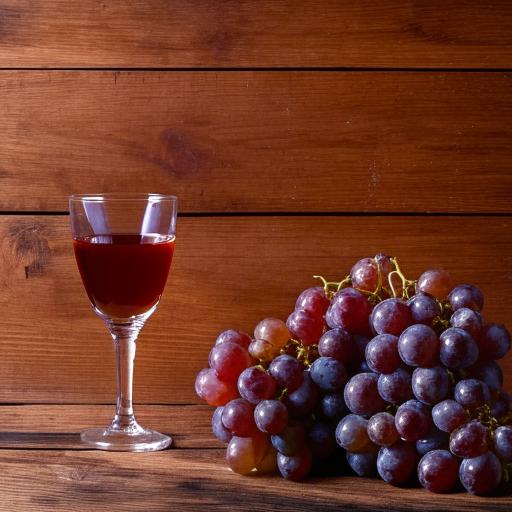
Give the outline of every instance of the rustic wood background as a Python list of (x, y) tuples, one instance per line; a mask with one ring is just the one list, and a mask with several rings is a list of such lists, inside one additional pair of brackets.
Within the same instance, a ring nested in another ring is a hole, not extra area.
[[(101, 480), (104, 490), (120, 485), (114, 474), (129, 476), (133, 459), (64, 451), (47, 460), (36, 448), (79, 448), (76, 433), (85, 426), (107, 421), (114, 398), (113, 359), (107, 331), (91, 310), (79, 279), (72, 251), (66, 196), (73, 193), (128, 191), (174, 193), (181, 198), (177, 248), (169, 282), (160, 307), (141, 334), (136, 364), (135, 397), (144, 420), (175, 435), (176, 446), (196, 451), (174, 453), (170, 463), (156, 453), (155, 463), (165, 465), (165, 478), (179, 475), (196, 460), (190, 486), (175, 484), (151, 510), (168, 510), (169, 504), (196, 511), (198, 491), (213, 492), (219, 508), (232, 506), (219, 484), (201, 484), (211, 472), (220, 471), (220, 451), (198, 452), (200, 448), (219, 448), (208, 432), (209, 413), (193, 393), (194, 376), (207, 362), (209, 349), (219, 331), (233, 326), (250, 332), (263, 316), (287, 317), (300, 290), (312, 284), (313, 273), (342, 278), (357, 259), (383, 251), (398, 256), (406, 273), (414, 277), (428, 267), (443, 266), (459, 281), (478, 284), (486, 295), (485, 317), (511, 324), (512, 270), (512, 5), (509, 1), (319, 0), (172, 0), (0, 0), (0, 297), (1, 314), (0, 393), (0, 448), (25, 447), (35, 452), (0, 452), (0, 471), (13, 471), (6, 488), (21, 474), (36, 470), (60, 481), (54, 494), (19, 497), (12, 488), (0, 502), (28, 510), (79, 510), (80, 502), (68, 497), (72, 490), (89, 499), (89, 510), (101, 510), (102, 501), (91, 497), (91, 486)], [(354, 491), (339, 499), (365, 510), (364, 493), (381, 493), (383, 506), (394, 490), (386, 486), (367, 488), (351, 479)], [(316, 510), (329, 510), (335, 482), (304, 503)], [(463, 503), (448, 497), (428, 505), (459, 510)], [(512, 386), (512, 360), (510, 356), (503, 361), (509, 391)], [(301, 500), (296, 499), (280, 503), (281, 510), (296, 510)], [(258, 485), (244, 482), (244, 491), (254, 498)], [(151, 489), (152, 469), (137, 489)], [(418, 503), (404, 491), (403, 509)], [(274, 481), (276, 497), (286, 491), (286, 484)], [(496, 500), (496, 511), (511, 504)], [(88, 478), (100, 466), (98, 481)], [(475, 499), (471, 505), (475, 510), (485, 502)]]

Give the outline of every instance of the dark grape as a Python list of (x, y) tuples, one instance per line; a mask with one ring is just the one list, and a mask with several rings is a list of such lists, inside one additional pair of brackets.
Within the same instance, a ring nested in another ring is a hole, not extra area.
[(343, 396), (342, 394), (332, 393), (334, 394), (327, 394), (323, 396), (320, 402), (320, 406), (322, 414), (327, 418), (333, 420), (338, 420), (344, 415), (346, 411), (346, 407)]
[(380, 334), (373, 338), (366, 347), (366, 362), (371, 370), (378, 373), (391, 373), (397, 369), (401, 363), (401, 362), (398, 352), (398, 338), (390, 334)]
[(334, 328), (324, 333), (321, 337), (318, 343), (318, 351), (320, 356), (331, 357), (343, 363), (348, 363), (353, 355), (353, 351), (355, 350), (353, 337), (348, 332), (341, 328)]
[(254, 410), (254, 417), (256, 425), (261, 432), (272, 434), (278, 434), (284, 430), (288, 423), (288, 411), (285, 405), (280, 400), (263, 400), (258, 404)]
[(450, 323), (453, 327), (457, 327), (465, 330), (476, 340), (480, 334), (483, 324), (482, 317), (480, 313), (469, 308), (462, 307), (464, 308), (457, 309), (452, 315), (450, 319)]
[(416, 324), (409, 327), (403, 331), (398, 340), (398, 351), (402, 360), (409, 366), (413, 366), (428, 367), (434, 365), (437, 359), (439, 352), (439, 340), (434, 330), (429, 326), (421, 324)]
[(480, 312), (482, 310), (484, 302), (484, 298), (480, 289), (475, 286), (466, 284), (462, 284), (455, 287), (450, 293), (448, 297), (451, 306), (454, 311), (464, 307)]
[(484, 425), (478, 421), (472, 420), (452, 432), (450, 438), (450, 451), (455, 455), (466, 458), (469, 457), (475, 457), (482, 454), (488, 450), (487, 431)]
[(449, 394), (451, 386), (451, 380), (445, 368), (439, 367), (434, 367), (430, 368), (416, 368), (412, 375), (412, 387), (413, 393), (417, 400), (429, 405), (433, 405), (445, 399)]
[(448, 450), (449, 446), (449, 435), (445, 432), (443, 432), (436, 427), (432, 426), (428, 433), (423, 437), (421, 439), (417, 440), (415, 444), (417, 453), (422, 456), (429, 452), (433, 450), (440, 449), (444, 449)]
[(412, 322), (412, 315), (409, 307), (403, 300), (395, 298), (390, 298), (378, 303), (374, 308), (372, 312), (370, 321), (373, 328), (377, 334), (392, 334), (398, 337)]
[(213, 433), (222, 443), (227, 443), (231, 440), (232, 436), (231, 432), (223, 425), (221, 419), (224, 408), (225, 407), (221, 406), (216, 408), (212, 416), (211, 424)]
[(395, 416), (395, 426), (402, 439), (409, 442), (415, 442), (427, 434), (431, 426), (431, 420), (430, 411), (428, 407), (422, 403), (416, 400), (409, 400), (398, 407)]
[(356, 453), (346, 451), (346, 459), (349, 465), (355, 473), (359, 476), (364, 477), (368, 477), (373, 476), (376, 472), (376, 467), (377, 453), (373, 451), (368, 452)]
[(255, 433), (256, 427), (254, 419), (254, 406), (245, 400), (240, 398), (238, 398), (227, 403), (224, 407), (221, 419), (224, 426), (234, 435), (240, 437), (248, 437)]
[(299, 340), (305, 345), (317, 344), (321, 335), (323, 334), (324, 322), (322, 317), (303, 310), (296, 310), (290, 314), (286, 322), (286, 325), (293, 336), (295, 338)]
[(196, 377), (195, 386), (196, 394), (210, 405), (215, 406), (219, 406), (224, 405), (238, 395), (236, 385), (230, 382), (228, 383), (221, 380), (217, 375), (214, 369), (208, 368), (200, 371)]
[(281, 387), (286, 388), (290, 393), (296, 389), (303, 383), (304, 377), (303, 373), (304, 369), (303, 365), (293, 357), (287, 354), (283, 354), (275, 358), (270, 364), (268, 369), (270, 374)]
[(250, 343), (251, 343), (251, 339), (249, 335), (243, 332), (232, 329), (229, 329), (219, 334), (216, 340), (215, 345), (219, 345), (226, 342), (233, 343), (237, 344), (246, 349), (247, 349)]
[(465, 379), (460, 381), (455, 385), (454, 396), (455, 400), (463, 406), (467, 408), (475, 408), (490, 402), (490, 391), (487, 385), (482, 381), (475, 379)]
[(459, 467), (457, 459), (447, 450), (433, 450), (423, 456), (418, 465), (418, 477), (421, 485), (425, 488), (433, 492), (439, 493), (448, 491), (454, 488), (457, 482), (458, 478)]
[(338, 424), (335, 435), (337, 444), (348, 451), (356, 453), (367, 451), (371, 448), (371, 442), (367, 430), (368, 420), (356, 414), (349, 414), (343, 418)]
[(501, 388), (503, 384), (503, 375), (500, 367), (495, 361), (480, 361), (467, 370), (469, 375), (486, 383), (490, 390), (494, 393), (498, 392)]
[(395, 419), (390, 413), (384, 412), (379, 412), (371, 417), (368, 422), (367, 428), (368, 436), (372, 442), (380, 446), (390, 446), (399, 440), (399, 435), (395, 426)]
[(295, 481), (299, 481), (306, 477), (310, 471), (312, 466), (312, 457), (310, 449), (306, 446), (304, 446), (294, 455), (288, 456), (278, 452), (277, 459), (277, 465), (282, 476), (286, 479)]
[(495, 490), (501, 482), (502, 474), (502, 468), (498, 459), (494, 453), (487, 452), (479, 456), (472, 458), (467, 458), (462, 461), (459, 470), (459, 479), (467, 491), (473, 494), (480, 495), (488, 494)]
[(451, 433), (452, 431), (466, 423), (467, 419), (467, 413), (463, 406), (454, 400), (448, 399), (435, 405), (432, 410), (432, 419), (437, 428), (447, 433)]
[(292, 416), (305, 416), (313, 412), (316, 406), (318, 399), (318, 391), (312, 380), (309, 371), (303, 371), (303, 382), (297, 389), (287, 395), (285, 399), (285, 403), (288, 408), (289, 412)]
[(227, 381), (236, 381), (241, 372), (252, 364), (252, 358), (246, 349), (239, 345), (231, 342), (226, 341), (212, 348), (209, 357), (209, 364), (216, 372), (220, 379)]
[(491, 413), (496, 419), (501, 420), (503, 416), (505, 416), (508, 412), (512, 410), (512, 398), (509, 394), (502, 390), (501, 390), (498, 395), (494, 403), (491, 408)]
[(310, 374), (313, 381), (322, 391), (331, 392), (341, 389), (347, 381), (347, 372), (343, 364), (334, 358), (328, 357), (320, 357), (314, 361), (310, 368)]
[(495, 324), (491, 323), (484, 326), (478, 340), (481, 358), (484, 359), (496, 360), (504, 357), (510, 349), (511, 343), (510, 333), (508, 331), (502, 324)]
[(512, 425), (503, 425), (505, 426), (500, 426), (495, 430), (494, 443), (494, 450), (497, 456), (503, 461), (507, 463), (512, 462)]
[(255, 405), (263, 400), (273, 398), (277, 387), (276, 381), (266, 372), (259, 367), (253, 366), (243, 371), (238, 378), (238, 390), (242, 398)]
[(478, 346), (474, 340), (468, 332), (460, 328), (452, 327), (444, 331), (440, 337), (440, 359), (444, 366), (451, 369), (457, 369), (466, 368), (472, 365), (477, 361), (479, 354)]
[(303, 424), (296, 420), (291, 420), (282, 432), (276, 435), (272, 435), (271, 438), (272, 444), (277, 451), (285, 455), (294, 455), (302, 448), (305, 442), (305, 430)]
[(418, 458), (414, 445), (400, 441), (389, 447), (382, 447), (379, 451), (377, 458), (377, 469), (380, 476), (384, 481), (393, 485), (401, 485), (406, 483), (414, 475)]
[(344, 396), (345, 402), (349, 410), (354, 413), (365, 416), (370, 416), (382, 410), (385, 405), (384, 401), (379, 394), (378, 387), (378, 381), (379, 377), (375, 374), (371, 373), (361, 373), (352, 377), (346, 385), (344, 391)]
[(313, 287), (305, 290), (300, 294), (296, 302), (295, 307), (296, 310), (303, 310), (308, 312), (317, 317), (323, 317), (328, 309), (330, 302), (322, 287)]
[(407, 303), (410, 309), (412, 317), (412, 322), (415, 324), (422, 324), (431, 326), (436, 318), (440, 317), (442, 312), (441, 307), (435, 299), (425, 294), (419, 293), (410, 298)]
[(331, 456), (337, 448), (334, 429), (328, 424), (321, 422), (315, 422), (309, 431), (307, 437), (308, 444), (313, 457), (324, 458)]
[(425, 293), (439, 300), (445, 300), (452, 287), (451, 278), (450, 274), (446, 271), (442, 269), (432, 269), (424, 272), (419, 278), (416, 285), (417, 292), (421, 293)]
[(349, 288), (342, 288), (335, 296), (332, 300), (326, 315), (326, 323), (331, 328), (342, 328), (350, 333), (365, 333), (368, 329), (368, 317), (371, 311), (371, 307), (365, 295), (357, 290)]
[(378, 392), (382, 399), (395, 405), (399, 405), (411, 398), (413, 396), (411, 384), (411, 375), (405, 370), (401, 368), (390, 374), (381, 374), (378, 378)]

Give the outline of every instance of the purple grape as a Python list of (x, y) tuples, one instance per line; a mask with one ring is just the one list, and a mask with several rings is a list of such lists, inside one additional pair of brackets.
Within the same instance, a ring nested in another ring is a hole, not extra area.
[(286, 388), (290, 392), (296, 390), (303, 382), (304, 377), (303, 374), (304, 368), (302, 364), (293, 357), (287, 354), (283, 354), (275, 358), (270, 364), (268, 369), (270, 374), (281, 387)]
[(478, 346), (474, 340), (468, 332), (459, 328), (453, 327), (445, 330), (440, 337), (440, 359), (444, 366), (451, 369), (457, 369), (466, 368), (472, 365), (477, 361), (479, 354)]
[(472, 420), (452, 432), (450, 436), (450, 451), (455, 455), (466, 458), (469, 457), (475, 457), (484, 453), (488, 450), (487, 431), (484, 425), (478, 421)]
[(356, 453), (368, 451), (371, 446), (371, 442), (368, 435), (367, 429), (368, 421), (361, 416), (354, 414), (350, 414), (346, 416), (338, 423), (335, 434), (336, 442), (340, 446), (348, 451)]
[(255, 405), (263, 400), (273, 398), (277, 387), (276, 381), (266, 372), (258, 367), (254, 366), (244, 370), (240, 375), (238, 379), (238, 390), (242, 398)]
[(417, 400), (429, 405), (433, 405), (445, 399), (449, 394), (451, 386), (451, 381), (448, 373), (445, 368), (439, 367), (434, 367), (430, 368), (416, 368), (412, 375), (412, 390)]
[(396, 429), (394, 416), (386, 412), (379, 412), (371, 417), (368, 422), (367, 428), (368, 436), (372, 442), (380, 446), (390, 446), (399, 440), (399, 435)]
[(485, 495), (490, 493), (496, 489), (500, 483), (502, 478), (502, 468), (499, 460), (493, 452), (488, 452), (473, 458), (467, 458), (462, 461), (459, 470), (459, 479), (467, 491), (472, 494), (481, 495)]
[(324, 322), (322, 317), (316, 316), (309, 312), (302, 310), (296, 310), (290, 314), (285, 324), (293, 336), (293, 337), (299, 340), (305, 345), (310, 345), (317, 344), (324, 328)]
[(299, 295), (295, 305), (295, 310), (303, 310), (308, 312), (317, 317), (323, 317), (328, 309), (330, 302), (322, 287), (313, 287), (305, 290)]
[(325, 423), (321, 422), (315, 422), (309, 431), (307, 437), (308, 444), (313, 457), (324, 458), (331, 456), (335, 451), (337, 446), (335, 436), (334, 429)]
[(377, 373), (391, 373), (397, 369), (401, 363), (397, 348), (398, 338), (390, 334), (381, 334), (373, 338), (366, 347), (366, 361), (370, 369)]
[(417, 453), (421, 456), (423, 456), (427, 453), (433, 450), (440, 449), (444, 449), (448, 450), (449, 444), (449, 435), (446, 433), (441, 431), (433, 425), (429, 432), (415, 443)]
[(290, 456), (296, 454), (303, 446), (305, 442), (305, 430), (303, 424), (296, 420), (291, 420), (285, 429), (278, 434), (271, 436), (271, 441), (274, 448), (280, 453)]
[(344, 397), (346, 405), (351, 412), (364, 416), (370, 416), (382, 410), (385, 405), (384, 401), (379, 394), (378, 387), (378, 381), (379, 377), (375, 374), (371, 373), (361, 373), (352, 377), (346, 385), (344, 391)]
[(431, 420), (430, 411), (427, 406), (416, 400), (410, 400), (400, 405), (395, 414), (395, 426), (402, 439), (409, 442), (415, 442), (427, 434), (431, 426)]
[(503, 462), (508, 463), (512, 462), (512, 425), (499, 426), (495, 431), (494, 442), (494, 450), (496, 454)]
[(277, 458), (277, 462), (280, 473), (286, 479), (294, 481), (299, 481), (305, 478), (311, 470), (312, 464), (312, 456), (308, 447), (304, 446), (294, 455), (288, 456), (278, 452)]
[(465, 330), (476, 340), (480, 334), (482, 328), (483, 322), (482, 317), (480, 313), (469, 308), (464, 307), (455, 311), (450, 318), (450, 322), (451, 326), (461, 328)]
[(447, 433), (450, 433), (464, 424), (467, 420), (467, 413), (463, 406), (454, 400), (448, 399), (435, 405), (432, 410), (432, 419), (437, 428)]
[(511, 342), (510, 334), (503, 324), (488, 324), (483, 327), (479, 340), (478, 338), (480, 353), (480, 357), (483, 359), (495, 360), (503, 358), (507, 353), (510, 350)]
[(377, 334), (390, 334), (398, 336), (409, 326), (412, 324), (412, 315), (409, 307), (403, 300), (396, 298), (390, 298), (378, 303), (374, 308), (372, 312), (370, 321), (373, 328)]
[(333, 420), (338, 420), (346, 413), (346, 407), (343, 396), (344, 395), (335, 393), (333, 394), (328, 394), (323, 396), (320, 403), (321, 413), (327, 418)]
[(376, 473), (376, 469), (377, 453), (373, 451), (368, 452), (356, 453), (346, 451), (346, 459), (349, 465), (356, 474), (361, 477), (368, 477), (372, 476)]
[(395, 405), (399, 405), (413, 397), (411, 382), (411, 376), (405, 369), (400, 368), (390, 374), (381, 374), (378, 378), (378, 392), (382, 399)]
[(285, 405), (280, 400), (262, 400), (256, 407), (254, 411), (254, 417), (256, 425), (261, 432), (272, 434), (278, 434), (284, 430), (288, 423), (288, 411)]
[(303, 382), (297, 389), (287, 395), (284, 400), (290, 414), (296, 417), (305, 416), (312, 413), (316, 406), (318, 399), (318, 391), (312, 380), (309, 371), (303, 371)]
[(439, 354), (439, 340), (436, 333), (432, 328), (422, 324), (416, 324), (407, 328), (400, 336), (398, 340), (398, 350), (401, 358), (408, 366), (423, 367), (429, 367), (435, 364)]
[(351, 355), (351, 357), (355, 362), (359, 363), (365, 360), (365, 355), (366, 347), (370, 340), (367, 336), (358, 334), (352, 336), (354, 343), (354, 351)]
[(455, 400), (465, 408), (476, 408), (485, 404), (489, 404), (491, 399), (490, 395), (490, 391), (486, 383), (476, 379), (465, 379), (458, 382), (455, 386), (454, 395)]
[(329, 392), (337, 391), (343, 387), (347, 380), (347, 372), (342, 363), (335, 359), (330, 357), (320, 357), (314, 361), (310, 368), (310, 374), (313, 381), (322, 391)]
[(480, 289), (475, 286), (466, 284), (462, 284), (455, 287), (449, 294), (448, 299), (454, 311), (464, 307), (480, 312), (482, 310), (484, 302), (484, 298)]
[(219, 334), (216, 340), (215, 345), (219, 345), (227, 342), (234, 343), (248, 350), (249, 345), (252, 341), (251, 337), (247, 334), (243, 332), (231, 329), (229, 329)]
[(381, 478), (386, 482), (393, 485), (403, 485), (415, 474), (418, 457), (413, 444), (400, 441), (389, 447), (382, 447), (379, 451), (377, 458), (377, 470)]
[(502, 390), (501, 390), (498, 395), (494, 403), (491, 408), (491, 413), (496, 419), (501, 420), (501, 418), (505, 416), (508, 412), (512, 410), (512, 398), (509, 394)]
[(227, 403), (224, 407), (222, 414), (222, 424), (234, 435), (238, 437), (250, 437), (255, 432), (256, 426), (254, 420), (254, 406), (242, 398), (238, 398)]
[(416, 324), (423, 324), (428, 326), (432, 326), (434, 320), (440, 316), (442, 312), (441, 307), (435, 299), (425, 294), (420, 293), (411, 297), (407, 303), (410, 309), (413, 323)]
[(485, 382), (489, 388), (491, 392), (496, 393), (500, 390), (503, 384), (503, 374), (499, 365), (493, 361), (480, 361), (468, 369), (469, 376)]
[(216, 408), (212, 416), (211, 422), (212, 430), (213, 434), (223, 443), (227, 443), (231, 440), (232, 436), (231, 432), (223, 425), (221, 419), (224, 408), (225, 407), (221, 406)]
[(356, 333), (365, 333), (368, 329), (368, 317), (371, 311), (371, 307), (365, 295), (357, 290), (348, 287), (340, 290), (332, 300), (325, 317), (327, 325), (331, 328), (342, 328), (351, 334)]
[(334, 328), (324, 333), (321, 337), (318, 344), (318, 351), (320, 356), (331, 357), (345, 364), (349, 362), (353, 355), (354, 349), (354, 341), (351, 335), (343, 329), (339, 328)]
[(454, 488), (457, 483), (458, 477), (459, 467), (457, 459), (447, 450), (434, 450), (425, 454), (420, 461), (418, 465), (418, 479), (423, 487), (433, 492), (439, 493), (448, 491)]

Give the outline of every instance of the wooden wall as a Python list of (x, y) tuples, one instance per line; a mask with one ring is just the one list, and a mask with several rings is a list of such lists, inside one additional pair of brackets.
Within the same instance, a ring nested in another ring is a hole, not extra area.
[[(206, 364), (209, 348), (219, 331), (232, 326), (250, 331), (262, 316), (287, 316), (299, 291), (312, 283), (312, 274), (343, 277), (356, 259), (384, 251), (399, 257), (406, 272), (415, 278), (426, 267), (444, 266), (457, 281), (479, 284), (486, 295), (485, 317), (512, 325), (511, 307), (512, 287), (512, 3), (505, 1), (328, 0), (324, 1), (109, 0), (0, 0), (0, 403), (108, 403), (114, 400), (113, 359), (106, 330), (90, 309), (73, 260), (66, 197), (70, 193), (124, 191), (175, 193), (181, 200), (177, 252), (163, 302), (141, 335), (136, 370), (136, 401), (151, 404), (197, 404), (193, 389), (194, 374)], [(512, 357), (505, 360), (509, 390), (512, 383)]]

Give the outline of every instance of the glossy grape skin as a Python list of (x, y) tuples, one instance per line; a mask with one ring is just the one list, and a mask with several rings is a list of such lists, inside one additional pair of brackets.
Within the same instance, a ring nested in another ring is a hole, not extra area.
[(413, 444), (400, 441), (389, 447), (382, 447), (379, 451), (377, 458), (377, 470), (381, 478), (386, 482), (392, 485), (403, 485), (413, 476), (416, 470), (416, 465), (418, 458)]
[(231, 329), (221, 332), (216, 340), (215, 345), (219, 345), (226, 342), (233, 343), (237, 344), (246, 349), (247, 349), (250, 343), (251, 343), (251, 339), (249, 335), (241, 331)]
[(324, 392), (332, 392), (342, 389), (347, 380), (347, 372), (343, 364), (335, 359), (330, 357), (324, 357), (322, 356), (314, 361), (310, 368), (310, 375), (314, 383)]
[(286, 388), (289, 393), (295, 390), (303, 383), (304, 377), (303, 373), (304, 369), (303, 365), (293, 357), (286, 354), (282, 354), (274, 359), (270, 364), (268, 369), (270, 374), (282, 388)]
[(396, 371), (390, 374), (381, 374), (378, 378), (378, 392), (382, 399), (395, 405), (399, 405), (413, 397), (410, 374), (405, 370), (399, 367)]
[(370, 416), (380, 411), (385, 407), (385, 403), (379, 394), (378, 387), (378, 381), (379, 377), (376, 374), (367, 372), (368, 373), (360, 373), (352, 377), (346, 385), (344, 391), (344, 399), (348, 409), (353, 413), (365, 416)]
[(403, 300), (395, 298), (390, 298), (378, 303), (374, 308), (371, 314), (370, 322), (374, 330), (378, 334), (390, 334), (398, 336), (412, 323), (412, 315), (409, 307)]
[(257, 428), (264, 433), (273, 434), (278, 434), (284, 430), (288, 423), (288, 411), (285, 405), (280, 400), (263, 400), (258, 404), (254, 410), (254, 417)]
[(399, 435), (396, 429), (394, 417), (389, 413), (385, 412), (381, 412), (374, 415), (369, 419), (367, 427), (368, 436), (372, 442), (380, 446), (390, 446), (399, 440)]
[(281, 453), (278, 453), (277, 458), (277, 462), (278, 468), (282, 476), (286, 479), (294, 481), (299, 481), (305, 478), (311, 470), (312, 464), (312, 457), (310, 449), (306, 446), (303, 446), (295, 455), (287, 456)]
[(285, 455), (289, 455), (290, 456), (296, 454), (303, 446), (305, 442), (305, 436), (306, 436), (304, 427), (302, 423), (296, 420), (291, 420), (282, 432), (276, 435), (271, 435), (271, 440), (272, 444), (277, 451)]
[(349, 287), (341, 289), (334, 297), (328, 309), (325, 318), (327, 325), (331, 328), (342, 328), (351, 334), (358, 333), (366, 333), (368, 329), (368, 317), (371, 311), (371, 307), (365, 295), (357, 290)]
[(376, 472), (376, 467), (377, 453), (373, 451), (368, 452), (356, 453), (346, 451), (346, 459), (349, 465), (356, 474), (361, 477), (368, 477), (373, 476)]
[(512, 425), (503, 425), (505, 426), (500, 426), (495, 430), (494, 445), (494, 451), (499, 458), (503, 461), (507, 463), (512, 462)]
[(290, 393), (285, 398), (285, 404), (288, 408), (290, 414), (296, 417), (305, 416), (313, 412), (318, 402), (318, 392), (317, 388), (314, 384), (308, 371), (303, 371), (303, 382), (297, 389)]
[(398, 338), (390, 334), (381, 334), (373, 338), (366, 347), (365, 355), (366, 361), (370, 369), (377, 373), (391, 373), (397, 369), (401, 363), (400, 357), (398, 351)]
[(221, 380), (228, 381), (236, 381), (241, 372), (252, 364), (252, 360), (251, 356), (246, 349), (239, 345), (231, 342), (224, 342), (211, 348), (209, 358), (209, 366), (214, 369)]
[(227, 403), (224, 407), (221, 418), (223, 426), (226, 428), (234, 435), (240, 437), (248, 437), (255, 433), (256, 427), (254, 419), (254, 406), (242, 398), (238, 398)]
[(455, 311), (450, 318), (450, 322), (451, 326), (461, 328), (465, 330), (476, 340), (480, 334), (482, 329), (483, 323), (482, 317), (480, 313), (469, 308), (464, 307)]
[(337, 444), (349, 452), (357, 453), (367, 451), (371, 445), (371, 442), (367, 430), (368, 420), (356, 414), (350, 414), (341, 419), (337, 426), (335, 434)]
[(447, 399), (435, 405), (432, 409), (432, 419), (437, 428), (444, 432), (449, 433), (463, 425), (467, 420), (467, 413), (463, 406), (454, 400), (450, 399)]
[(277, 384), (275, 380), (266, 372), (259, 367), (253, 366), (243, 371), (238, 378), (238, 389), (240, 396), (252, 404), (257, 405), (260, 401), (273, 398), (276, 392)]
[(231, 432), (222, 424), (222, 419), (221, 419), (224, 408), (225, 407), (221, 406), (216, 408), (212, 416), (211, 423), (213, 435), (223, 443), (227, 443), (231, 440), (232, 436)]
[(452, 283), (450, 274), (443, 269), (432, 269), (424, 272), (419, 278), (416, 285), (416, 291), (418, 292), (425, 293), (441, 301), (445, 299), (452, 288)]
[(278, 468), (277, 463), (277, 452), (273, 446), (269, 445), (266, 452), (260, 462), (256, 466), (257, 473), (262, 474), (268, 474), (277, 472)]
[(328, 309), (330, 302), (322, 287), (313, 287), (305, 290), (298, 296), (295, 306), (295, 310), (303, 310), (308, 312), (317, 317), (323, 317)]
[(322, 397), (320, 402), (320, 406), (321, 412), (325, 418), (332, 420), (339, 420), (346, 412), (347, 408), (342, 395), (337, 393), (327, 394)]
[(398, 340), (398, 351), (401, 358), (407, 365), (418, 367), (429, 367), (435, 364), (438, 357), (440, 344), (436, 333), (432, 328), (423, 324), (416, 324), (409, 327), (403, 331)]
[(274, 345), (269, 342), (265, 340), (253, 340), (248, 347), (248, 351), (251, 356), (255, 359), (262, 361), (270, 361), (279, 353), (280, 349), (275, 347)]
[(309, 312), (302, 310), (296, 310), (290, 314), (286, 322), (286, 325), (294, 338), (299, 340), (306, 346), (314, 344), (317, 344), (323, 332), (324, 322), (322, 317), (316, 316)]
[(410, 298), (407, 302), (411, 312), (412, 318), (412, 322), (415, 324), (422, 324), (432, 326), (434, 320), (440, 316), (442, 312), (441, 307), (435, 299), (425, 294), (419, 293)]
[(490, 391), (487, 385), (482, 381), (475, 379), (463, 379), (456, 383), (454, 393), (454, 397), (456, 401), (466, 408), (475, 408), (490, 403)]
[(423, 487), (433, 492), (440, 493), (448, 491), (454, 488), (458, 480), (459, 467), (457, 459), (448, 450), (433, 450), (424, 455), (421, 459), (418, 465), (418, 479)]
[(472, 458), (467, 458), (462, 461), (459, 470), (459, 479), (467, 491), (472, 494), (481, 495), (485, 495), (490, 493), (496, 489), (500, 483), (502, 478), (502, 468), (499, 460), (493, 452), (487, 452), (479, 456)]
[(415, 442), (427, 434), (431, 426), (430, 410), (426, 405), (416, 400), (409, 400), (398, 407), (398, 408), (395, 414), (395, 426), (401, 438), (406, 441), (411, 442)]
[(491, 392), (496, 394), (501, 388), (503, 385), (503, 374), (499, 365), (493, 361), (479, 361), (468, 369), (469, 376), (485, 382), (489, 388)]
[(466, 458), (475, 457), (484, 453), (488, 450), (487, 431), (484, 425), (478, 421), (472, 420), (452, 432), (450, 436), (450, 451), (455, 455)]
[(454, 311), (464, 307), (480, 312), (482, 310), (484, 303), (484, 298), (480, 289), (475, 286), (466, 284), (462, 284), (455, 287), (450, 293), (448, 297), (451, 306)]
[(484, 326), (478, 341), (481, 359), (497, 360), (503, 358), (507, 353), (510, 350), (511, 342), (510, 334), (504, 325), (491, 323)]
[(445, 368), (439, 367), (433, 367), (431, 368), (416, 368), (412, 375), (412, 387), (413, 393), (416, 399), (428, 405), (434, 405), (448, 397), (451, 387), (451, 380)]
[(267, 436), (257, 432), (253, 437), (239, 437), (235, 436), (229, 441), (226, 453), (226, 458), (228, 465), (232, 471), (243, 475), (248, 474), (257, 467), (268, 449), (269, 443)]
[(254, 339), (259, 340), (264, 340), (272, 344), (277, 349), (284, 347), (288, 342), (291, 337), (291, 334), (283, 321), (279, 319), (270, 317), (259, 322), (254, 331)]
[(351, 335), (343, 329), (339, 328), (335, 328), (325, 332), (321, 337), (318, 343), (318, 351), (320, 356), (331, 357), (343, 363), (348, 363), (355, 349), (355, 344)]
[(350, 272), (351, 281), (354, 288), (368, 292), (376, 292), (379, 285), (379, 270), (381, 275), (380, 283), (384, 288), (388, 284), (387, 281), (388, 276), (392, 269), (392, 264), (389, 257), (379, 253), (375, 258), (364, 258), (355, 263)]
[(196, 377), (195, 386), (196, 394), (203, 400), (212, 406), (220, 406), (224, 405), (231, 400), (237, 397), (238, 394), (235, 383), (221, 381), (217, 375), (214, 369), (208, 368), (200, 371)]
[(477, 361), (479, 354), (478, 346), (475, 341), (468, 332), (459, 328), (453, 327), (445, 330), (440, 337), (440, 359), (443, 365), (451, 369), (459, 369), (466, 368), (472, 365)]
[(447, 433), (440, 430), (437, 427), (433, 426), (426, 435), (420, 439), (417, 440), (415, 444), (417, 453), (421, 457), (427, 453), (433, 450), (440, 449), (444, 449), (448, 450), (449, 446), (449, 436)]
[(326, 423), (320, 422), (315, 422), (309, 431), (307, 437), (307, 442), (313, 456), (319, 458), (325, 458), (331, 456), (335, 451), (337, 446), (335, 436), (334, 429)]

